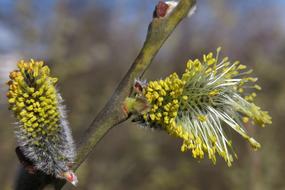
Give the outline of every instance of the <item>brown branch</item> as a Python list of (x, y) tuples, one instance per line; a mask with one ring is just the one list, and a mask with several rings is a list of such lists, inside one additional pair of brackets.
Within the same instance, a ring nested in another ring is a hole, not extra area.
[[(141, 77), (151, 63), (153, 59), (165, 41), (173, 31), (182, 19), (186, 17), (190, 10), (195, 5), (196, 1), (194, 0), (181, 0), (177, 6), (169, 16), (161, 17), (158, 15), (153, 19), (149, 26), (147, 36), (144, 44), (139, 54), (136, 58), (131, 67), (124, 77), (108, 102), (99, 114), (98, 114), (89, 127), (82, 138), (78, 150), (78, 154), (74, 168), (75, 171), (93, 150), (98, 142), (104, 137), (111, 128), (123, 122), (128, 119), (128, 116), (124, 113), (122, 109), (125, 98), (128, 97), (131, 92), (133, 83), (135, 79)], [(57, 181), (56, 189), (61, 189), (62, 186), (64, 186), (65, 182), (61, 180)], [(156, 8), (159, 9), (158, 5)]]

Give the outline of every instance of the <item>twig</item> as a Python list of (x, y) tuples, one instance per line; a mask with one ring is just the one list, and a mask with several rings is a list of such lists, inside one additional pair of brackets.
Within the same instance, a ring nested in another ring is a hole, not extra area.
[[(147, 36), (144, 44), (139, 54), (136, 58), (131, 67), (124, 77), (108, 102), (102, 110), (96, 117), (85, 132), (84, 136), (81, 139), (80, 146), (79, 144), (77, 159), (73, 169), (76, 170), (94, 149), (96, 145), (107, 133), (111, 128), (127, 120), (128, 116), (124, 113), (122, 109), (125, 98), (128, 97), (132, 90), (132, 86), (135, 79), (141, 77), (151, 63), (153, 59), (165, 41), (184, 17), (186, 17), (190, 10), (195, 4), (196, 0), (181, 0), (177, 6), (169, 16), (154, 18), (153, 19), (149, 26)], [(20, 175), (18, 180), (22, 182), (21, 177), (26, 177), (24, 181), (31, 180), (37, 180), (37, 177)], [(55, 189), (60, 189), (64, 186), (65, 182), (61, 180), (57, 180)], [(48, 179), (47, 181), (43, 181), (44, 185), (51, 182)]]

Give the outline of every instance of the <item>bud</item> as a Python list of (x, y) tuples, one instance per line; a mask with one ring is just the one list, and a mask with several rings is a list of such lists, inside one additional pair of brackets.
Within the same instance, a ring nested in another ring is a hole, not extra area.
[[(159, 1), (154, 12), (154, 17), (157, 18), (163, 18), (169, 16), (177, 6), (179, 2), (177, 1), (168, 1), (162, 2), (164, 1)], [(189, 10), (188, 15), (188, 17), (192, 16), (195, 13), (196, 9), (196, 5), (195, 5)]]

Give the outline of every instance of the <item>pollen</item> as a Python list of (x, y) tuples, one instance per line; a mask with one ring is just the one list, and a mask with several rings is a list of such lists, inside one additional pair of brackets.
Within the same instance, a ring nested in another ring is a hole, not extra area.
[(198, 117), (197, 117), (199, 121), (204, 122), (207, 120), (206, 116), (202, 115), (198, 115)]
[[(57, 133), (59, 129), (59, 114), (56, 105), (58, 104), (57, 99), (56, 90), (54, 86), (56, 83), (57, 79), (50, 77), (50, 71), (48, 67), (44, 65), (42, 61), (38, 61), (30, 60), (28, 63), (22, 60), (18, 64), (18, 70), (14, 71), (10, 73), (9, 90), (7, 95), (10, 108), (14, 113), (17, 119), (22, 122), (22, 126), (26, 126), (25, 130), (27, 134), (33, 137), (42, 136), (41, 130), (35, 131), (33, 129), (39, 128), (44, 131), (50, 135)], [(39, 97), (40, 94), (45, 96)]]

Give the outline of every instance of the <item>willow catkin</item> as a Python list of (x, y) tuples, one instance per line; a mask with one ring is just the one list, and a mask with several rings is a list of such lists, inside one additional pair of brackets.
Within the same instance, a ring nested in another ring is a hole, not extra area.
[(190, 151), (194, 158), (201, 159), (207, 155), (212, 162), (216, 164), (216, 155), (222, 156), (230, 167), (234, 159), (232, 155), (236, 156), (232, 146), (232, 141), (227, 137), (226, 130), (231, 129), (241, 135), (254, 149), (258, 149), (261, 145), (247, 133), (247, 124), (264, 126), (272, 123), (270, 115), (255, 104), (256, 90), (261, 90), (261, 87), (256, 84), (257, 78), (251, 77), (252, 70), (247, 70), (245, 65), (240, 64), (238, 61), (232, 63), (226, 58), (219, 58), (220, 47), (215, 55), (211, 53), (204, 55), (202, 60), (195, 59), (187, 62), (185, 70), (181, 76), (175, 73), (163, 79), (148, 82), (148, 83), (136, 81), (136, 86), (141, 86), (141, 90), (126, 99), (124, 109), (131, 113), (136, 117), (134, 120), (146, 127), (163, 129), (168, 133), (183, 140), (181, 151)]
[(65, 114), (65, 109), (62, 103), (63, 101), (55, 86), (57, 82), (57, 78), (50, 77), (50, 69), (41, 61), (36, 61), (32, 60), (28, 62), (22, 61), (18, 62), (18, 69), (10, 73), (10, 79), (7, 84), (9, 85), (9, 90), (7, 94), (9, 105), (9, 109), (13, 111), (18, 122), (15, 126), (15, 132), (18, 145), (25, 157), (32, 161), (35, 168), (44, 172), (49, 175), (52, 175), (58, 178), (64, 178), (73, 184), (77, 184), (77, 178), (71, 170), (70, 167), (74, 161), (75, 151), (73, 140)]

